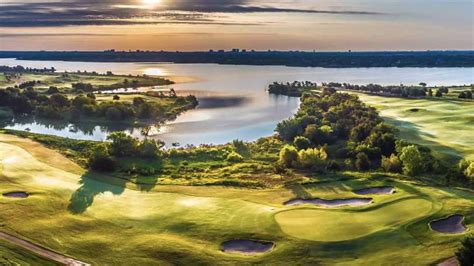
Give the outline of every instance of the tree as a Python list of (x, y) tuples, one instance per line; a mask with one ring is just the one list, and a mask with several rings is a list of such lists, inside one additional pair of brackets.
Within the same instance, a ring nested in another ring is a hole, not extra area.
[(294, 144), (297, 149), (300, 150), (308, 149), (309, 148), (311, 144), (308, 138), (301, 136), (297, 136), (294, 140)]
[(438, 97), (442, 97), (443, 95), (443, 94), (439, 88), (436, 92), (435, 96)]
[(369, 169), (370, 167), (370, 162), (368, 157), (365, 153), (361, 152), (356, 155), (356, 159), (355, 166), (357, 170), (361, 171), (365, 171)]
[(387, 172), (392, 172), (397, 173), (401, 172), (402, 168), (402, 163), (398, 157), (394, 154), (390, 154), (392, 155), (389, 157), (382, 156), (381, 165), (382, 168)]
[(114, 121), (121, 120), (122, 118), (122, 113), (118, 108), (114, 107), (110, 107), (108, 108), (107, 109), (105, 115), (108, 120), (112, 120)]
[(430, 88), (428, 92), (429, 96), (432, 97), (433, 95), (433, 90)]
[(110, 154), (114, 156), (121, 157), (125, 157), (132, 156), (137, 154), (138, 141), (134, 138), (128, 135), (123, 132), (114, 132), (107, 137), (107, 140), (111, 141), (110, 146)]
[(403, 164), (403, 173), (406, 175), (416, 175), (420, 173), (424, 170), (423, 158), (417, 146), (413, 145), (409, 145), (402, 148), (401, 155), (400, 153), (400, 158)]
[(279, 163), (286, 166), (286, 167), (290, 167), (294, 166), (295, 162), (297, 162), (298, 156), (298, 152), (294, 146), (289, 145), (285, 145), (280, 151), (279, 158)]
[(422, 82), (418, 84), (424, 88), (428, 85), (424, 82)]
[(67, 97), (63, 95), (59, 94), (52, 94), (54, 95), (50, 96), (50, 101), (53, 106), (60, 108), (68, 107), (70, 104), (70, 103)]
[(462, 246), (456, 253), (457, 260), (459, 261), (460, 266), (470, 266), (474, 265), (474, 236), (469, 236), (462, 241)]
[(89, 157), (88, 166), (93, 170), (104, 172), (111, 172), (115, 170), (115, 162), (111, 157), (109, 153), (108, 147), (106, 144), (102, 143), (102, 144), (97, 145), (92, 151)]
[(144, 158), (154, 159), (158, 158), (160, 151), (160, 149), (164, 146), (163, 142), (150, 139), (146, 139), (140, 143), (138, 148), (140, 156)]

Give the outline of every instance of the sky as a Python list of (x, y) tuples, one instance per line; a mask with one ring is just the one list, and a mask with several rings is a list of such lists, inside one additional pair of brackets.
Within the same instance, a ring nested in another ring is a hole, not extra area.
[(474, 50), (474, 0), (271, 0), (267, 1), (245, 0), (23, 0), (0, 0), (0, 50), (138, 50), (197, 51), (213, 49), (298, 50), (336, 51), (405, 50)]

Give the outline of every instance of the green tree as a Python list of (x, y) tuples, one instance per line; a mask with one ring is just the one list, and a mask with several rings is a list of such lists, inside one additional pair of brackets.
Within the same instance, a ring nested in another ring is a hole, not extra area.
[(308, 149), (309, 148), (311, 144), (308, 138), (301, 136), (297, 136), (294, 140), (294, 144), (297, 149), (300, 150)]
[(108, 120), (117, 121), (122, 119), (122, 113), (119, 108), (114, 107), (110, 107), (108, 108), (107, 109), (105, 115)]
[(160, 153), (160, 149), (164, 146), (164, 142), (158, 141), (151, 139), (146, 139), (140, 143), (138, 148), (139, 152), (139, 155), (144, 158), (154, 159), (158, 158)]
[(365, 153), (361, 152), (356, 155), (356, 159), (355, 164), (356, 169), (360, 171), (365, 171), (369, 169), (370, 167), (370, 162), (368, 157)]
[(136, 155), (137, 153), (139, 142), (134, 138), (128, 135), (123, 132), (115, 132), (111, 134), (106, 138), (111, 142), (110, 145), (110, 154), (114, 156), (121, 157), (126, 157)]
[(395, 154), (391, 154), (391, 156), (389, 157), (382, 156), (381, 165), (382, 168), (387, 172), (389, 172), (400, 173), (402, 169), (402, 163), (399, 158)]
[(406, 175), (416, 175), (422, 172), (424, 168), (423, 158), (417, 146), (413, 145), (409, 145), (402, 148), (401, 155), (400, 153), (400, 158), (403, 164), (403, 173)]
[(115, 170), (115, 162), (112, 158), (109, 153), (108, 145), (104, 143), (97, 145), (91, 152), (89, 156), (88, 164), (91, 169), (96, 171), (105, 172), (111, 172)]

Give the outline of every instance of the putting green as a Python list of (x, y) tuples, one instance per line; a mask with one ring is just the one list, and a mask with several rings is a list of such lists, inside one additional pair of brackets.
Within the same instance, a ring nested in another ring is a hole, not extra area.
[(313, 209), (300, 209), (281, 212), (275, 215), (276, 220), (280, 226), (283, 232), (294, 237), (307, 240), (322, 241), (343, 241), (358, 238), (381, 230), (398, 227), (418, 218), (423, 217), (430, 213), (432, 209), (432, 203), (427, 200), (417, 198), (415, 199), (408, 199), (391, 203), (373, 210), (352, 212), (342, 210), (338, 211)]

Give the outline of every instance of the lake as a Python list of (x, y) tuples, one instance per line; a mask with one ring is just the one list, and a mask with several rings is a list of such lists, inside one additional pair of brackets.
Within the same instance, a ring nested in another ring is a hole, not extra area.
[[(298, 80), (303, 81), (307, 80), (319, 83), (324, 82), (344, 82), (356, 84), (378, 83), (384, 85), (394, 85), (401, 84), (410, 85), (425, 82), (429, 85), (461, 85), (474, 83), (474, 68), (314, 68), (271, 66), (247, 66), (204, 64), (138, 63), (103, 63), (48, 61), (33, 61), (9, 59), (0, 59), (0, 65), (33, 67), (37, 68), (54, 67), (59, 71), (73, 71), (82, 70), (102, 72), (111, 71), (116, 74), (143, 74), (164, 76), (179, 82), (172, 86), (179, 94), (195, 94), (202, 104), (197, 109), (186, 112), (176, 119), (154, 130), (153, 136), (170, 144), (178, 141), (181, 145), (222, 144), (237, 139), (249, 141), (273, 134), (277, 123), (293, 115), (299, 106), (299, 99), (282, 96), (269, 95), (266, 91), (267, 86), (274, 81), (283, 82)], [(31, 132), (49, 134), (78, 139), (97, 140), (104, 140), (110, 131), (122, 130), (140, 138), (140, 130), (113, 125), (109, 126), (79, 125), (58, 122), (53, 123), (30, 120), (23, 120), (8, 124), (5, 128), (21, 130), (29, 129)]]

